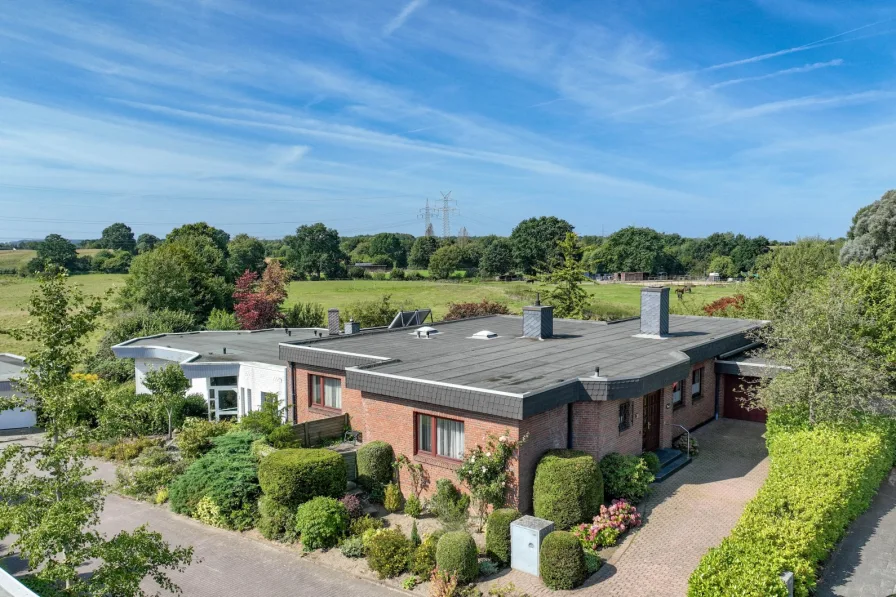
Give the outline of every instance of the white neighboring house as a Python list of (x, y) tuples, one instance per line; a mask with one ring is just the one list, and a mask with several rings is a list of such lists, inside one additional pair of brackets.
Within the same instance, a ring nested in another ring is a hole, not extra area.
[[(13, 386), (15, 379), (19, 377), (25, 366), (25, 358), (17, 355), (6, 353), (0, 353), (0, 396), (9, 397), (16, 394)], [(0, 412), (0, 429), (13, 429), (31, 427), (36, 426), (36, 413), (32, 410), (26, 410), (17, 408)]]
[(112, 347), (113, 353), (119, 358), (131, 358), (135, 360), (136, 392), (149, 393), (144, 384), (146, 372), (177, 362), (192, 383), (191, 393), (200, 394), (206, 398), (210, 419), (240, 418), (248, 412), (259, 410), (263, 401), (277, 399), (282, 409), (286, 407), (288, 392), (287, 362), (279, 360), (279, 343), (286, 339), (295, 340), (309, 339), (327, 334), (327, 328), (277, 328), (251, 331), (207, 331), (167, 334), (132, 339)]

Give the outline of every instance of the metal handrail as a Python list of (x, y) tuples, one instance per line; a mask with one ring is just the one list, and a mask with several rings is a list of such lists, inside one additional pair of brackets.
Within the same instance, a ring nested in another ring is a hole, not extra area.
[(676, 424), (668, 424), (671, 426), (675, 426), (680, 428), (684, 430), (687, 435), (687, 449), (686, 456), (689, 461), (691, 459), (690, 450), (691, 441), (690, 437), (690, 433), (688, 429), (682, 425)]

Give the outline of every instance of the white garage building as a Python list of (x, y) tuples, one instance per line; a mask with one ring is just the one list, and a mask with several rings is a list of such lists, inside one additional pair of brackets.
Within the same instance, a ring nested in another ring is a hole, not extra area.
[(133, 339), (112, 347), (113, 353), (120, 358), (130, 358), (135, 360), (136, 389), (138, 393), (149, 393), (143, 384), (147, 371), (174, 363), (179, 363), (186, 376), (192, 383), (191, 393), (201, 394), (207, 400), (210, 418), (217, 420), (224, 418), (239, 418), (250, 411), (259, 410), (263, 401), (276, 399), (284, 409), (288, 392), (287, 362), (279, 360), (279, 343), (283, 341), (308, 339), (327, 334), (327, 328), (278, 328), (258, 331), (206, 331), (160, 335)]
[[(7, 353), (0, 353), (0, 397), (9, 397), (15, 394), (14, 387), (14, 380), (20, 376), (25, 366), (25, 358), (20, 356)], [(12, 409), (0, 412), (0, 429), (15, 429), (36, 426), (36, 414), (33, 410)]]

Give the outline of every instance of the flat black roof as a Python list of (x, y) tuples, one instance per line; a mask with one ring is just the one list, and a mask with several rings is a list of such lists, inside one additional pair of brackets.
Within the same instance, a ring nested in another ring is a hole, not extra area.
[(164, 334), (130, 340), (114, 347), (113, 351), (119, 358), (159, 358), (176, 361), (183, 361), (189, 359), (194, 363), (229, 363), (247, 361), (283, 365), (287, 365), (279, 356), (278, 343), (284, 340), (309, 339), (315, 338), (315, 332), (326, 335), (326, 329), (312, 328), (289, 328), (290, 336), (284, 327), (266, 330), (250, 331), (211, 331)]
[[(495, 316), (431, 324), (436, 331), (428, 338), (417, 338), (412, 329), (363, 332), (359, 334), (281, 344), (280, 358), (302, 365), (346, 370), (350, 388), (359, 383), (372, 392), (374, 387), (387, 395), (417, 399), (425, 393), (420, 383), (442, 388), (443, 392), (430, 391), (433, 395), (466, 391), (484, 397), (522, 398), (547, 393), (570, 392), (569, 385), (573, 384), (595, 399), (609, 399), (641, 395), (684, 377), (691, 365), (750, 344), (745, 334), (765, 323), (755, 320), (672, 315), (668, 336), (660, 339), (640, 336), (640, 322), (638, 318), (613, 323), (554, 319), (554, 337), (542, 340), (522, 338), (522, 318), (518, 316)], [(530, 410), (510, 400), (502, 400), (509, 406), (499, 414), (523, 413)], [(490, 339), (472, 339), (473, 334), (485, 330), (496, 333), (498, 337)], [(595, 367), (600, 367), (599, 377), (595, 376)]]

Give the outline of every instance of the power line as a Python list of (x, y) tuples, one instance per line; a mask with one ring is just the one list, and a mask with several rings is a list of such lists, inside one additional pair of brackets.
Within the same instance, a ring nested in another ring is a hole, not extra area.
[(441, 200), (443, 205), (440, 209), (442, 215), (443, 225), (443, 238), (448, 239), (451, 234), (450, 220), (451, 214), (458, 212), (457, 208), (452, 206), (452, 203), (456, 205), (457, 201), (451, 198), (451, 190), (446, 194), (440, 191), (442, 198)]

